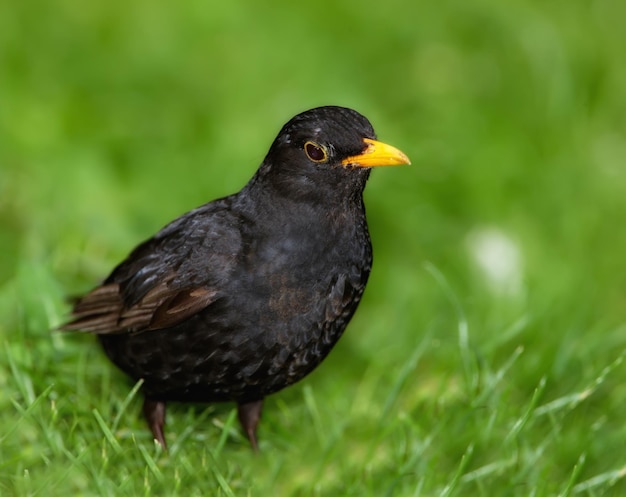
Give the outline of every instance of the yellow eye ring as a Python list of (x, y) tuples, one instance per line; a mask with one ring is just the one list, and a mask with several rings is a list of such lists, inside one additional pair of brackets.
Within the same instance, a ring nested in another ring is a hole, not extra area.
[(308, 158), (312, 161), (318, 163), (326, 162), (328, 158), (326, 148), (322, 146), (311, 141), (307, 141), (304, 146), (304, 150)]

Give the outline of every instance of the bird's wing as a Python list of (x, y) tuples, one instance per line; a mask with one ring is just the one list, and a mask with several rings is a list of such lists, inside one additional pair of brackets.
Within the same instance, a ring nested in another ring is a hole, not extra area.
[(152, 238), (139, 245), (111, 274), (102, 284), (78, 300), (74, 305), (71, 321), (60, 328), (64, 330), (77, 330), (99, 334), (129, 333), (167, 328), (178, 324), (204, 309), (219, 298), (221, 281), (225, 281), (241, 249), (241, 239), (236, 214), (226, 208), (228, 198), (201, 207), (188, 213), (167, 226)]

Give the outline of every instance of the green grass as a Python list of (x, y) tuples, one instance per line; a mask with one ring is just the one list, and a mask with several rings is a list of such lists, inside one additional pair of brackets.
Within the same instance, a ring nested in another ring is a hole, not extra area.
[[(0, 5), (0, 495), (445, 496), (626, 496), (626, 269), (626, 66), (624, 62), (626, 3), (607, 0), (387, 2), (328, 1), (316, 4), (269, 2), (101, 2), (10, 0)], [(280, 126), (296, 112), (321, 104), (350, 105), (370, 117), (381, 138), (410, 155), (413, 166), (375, 171), (365, 194), (376, 256), (374, 270), (359, 312), (327, 361), (305, 381), (268, 399), (260, 429), (261, 454), (253, 455), (240, 431), (232, 405), (170, 406), (168, 413), (169, 454), (162, 453), (148, 435), (132, 385), (106, 361), (92, 336), (51, 333), (69, 311), (64, 297), (90, 289), (138, 242), (187, 209), (240, 188), (257, 167)], [(490, 277), (500, 252), (510, 263)]]

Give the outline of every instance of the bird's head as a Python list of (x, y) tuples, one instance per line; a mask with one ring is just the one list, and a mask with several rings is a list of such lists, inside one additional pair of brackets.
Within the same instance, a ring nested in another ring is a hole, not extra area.
[(362, 192), (371, 168), (378, 166), (410, 164), (408, 157), (396, 148), (376, 140), (376, 136), (372, 126), (366, 118), (352, 109), (334, 106), (327, 106), (312, 109), (297, 115), (284, 125), (271, 147), (259, 171), (260, 175), (268, 178), (285, 193), (304, 194), (308, 191), (345, 193), (351, 191)]

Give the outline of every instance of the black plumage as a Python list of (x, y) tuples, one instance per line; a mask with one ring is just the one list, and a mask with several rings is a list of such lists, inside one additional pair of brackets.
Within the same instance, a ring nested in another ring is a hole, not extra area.
[(320, 107), (297, 115), (283, 127), (255, 175), (240, 192), (206, 204), (181, 216), (132, 251), (102, 284), (76, 302), (71, 321), (61, 328), (96, 333), (108, 357), (134, 380), (143, 379), (144, 413), (155, 438), (164, 446), (165, 402), (170, 401), (216, 402), (235, 401), (239, 407), (239, 418), (253, 447), (257, 448), (256, 429), (259, 420), (263, 398), (305, 377), (326, 357), (345, 329), (362, 296), (372, 264), (372, 253), (362, 194), (372, 166), (410, 163), (403, 153), (376, 140), (370, 121), (355, 111), (339, 107)]

